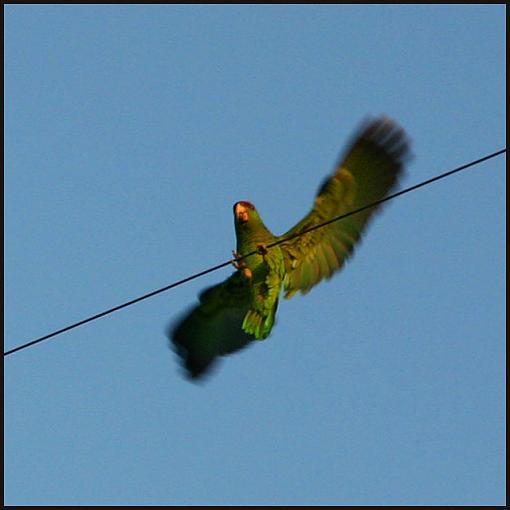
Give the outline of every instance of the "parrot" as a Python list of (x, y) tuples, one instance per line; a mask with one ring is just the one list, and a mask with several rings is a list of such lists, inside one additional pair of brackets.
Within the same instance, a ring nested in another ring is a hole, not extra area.
[(398, 184), (410, 155), (410, 142), (404, 130), (393, 120), (385, 116), (363, 121), (351, 139), (335, 167), (319, 188), (311, 210), (301, 221), (281, 236), (274, 235), (265, 225), (256, 207), (249, 201), (238, 201), (233, 207), (236, 248), (233, 252), (235, 272), (224, 281), (205, 289), (199, 294), (198, 303), (167, 328), (167, 336), (183, 367), (185, 375), (195, 381), (209, 373), (220, 357), (239, 351), (253, 342), (266, 339), (273, 329), (281, 293), (287, 300), (297, 293), (306, 294), (320, 281), (329, 279), (344, 266), (373, 216), (381, 207), (381, 203), (336, 221), (331, 220), (384, 199)]

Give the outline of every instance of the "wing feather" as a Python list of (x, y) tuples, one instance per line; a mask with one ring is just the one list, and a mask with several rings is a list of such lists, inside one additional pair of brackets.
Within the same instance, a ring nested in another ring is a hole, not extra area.
[(236, 271), (228, 279), (221, 283), (208, 288), (199, 295), (199, 303), (188, 311), (178, 322), (169, 327), (167, 334), (174, 349), (181, 358), (184, 366), (190, 377), (195, 378), (201, 377), (215, 361), (217, 357), (234, 352), (247, 346), (255, 338), (241, 329), (243, 320), (250, 308), (251, 299), (249, 284), (240, 271)]
[[(296, 235), (312, 227), (381, 199), (388, 195), (397, 184), (405, 163), (409, 156), (409, 144), (405, 132), (393, 121), (384, 116), (364, 124), (355, 136), (332, 175), (323, 182), (319, 190), (313, 207), (306, 217), (279, 239), (285, 239)], [(284, 281), (285, 297), (289, 298), (297, 292), (305, 293), (324, 278), (329, 278), (342, 267), (345, 261), (352, 253), (371, 218), (381, 207), (377, 206), (332, 223), (324, 227), (283, 242), (280, 246), (284, 254), (286, 274)]]

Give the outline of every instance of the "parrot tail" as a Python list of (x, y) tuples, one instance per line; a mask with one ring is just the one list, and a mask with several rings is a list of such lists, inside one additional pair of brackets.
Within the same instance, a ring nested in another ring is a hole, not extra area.
[(258, 310), (254, 309), (250, 309), (245, 316), (242, 324), (242, 328), (245, 332), (254, 336), (258, 340), (263, 340), (268, 337), (274, 325), (278, 303), (278, 299), (277, 299), (268, 314), (264, 315)]

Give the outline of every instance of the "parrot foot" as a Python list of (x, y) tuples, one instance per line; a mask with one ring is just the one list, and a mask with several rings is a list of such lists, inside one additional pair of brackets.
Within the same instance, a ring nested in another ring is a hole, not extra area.
[(265, 244), (261, 244), (257, 245), (257, 251), (260, 255), (265, 256), (268, 252), (268, 250)]
[[(244, 267), (246, 267), (246, 265), (244, 261), (232, 260), (232, 265), (237, 269), (241, 269)], [(241, 257), (241, 256), (236, 250), (232, 250), (232, 254), (235, 260), (236, 259), (237, 259)]]
[[(239, 261), (237, 260), (233, 260), (232, 263), (234, 267), (242, 272), (244, 277), (249, 280), (253, 277), (252, 271), (248, 268), (246, 264), (243, 260)], [(232, 253), (234, 258), (236, 259), (240, 257), (241, 256), (237, 251), (233, 250)]]

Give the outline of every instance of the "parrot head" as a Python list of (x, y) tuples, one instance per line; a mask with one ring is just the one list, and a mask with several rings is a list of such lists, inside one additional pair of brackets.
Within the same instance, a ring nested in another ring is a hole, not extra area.
[(253, 204), (247, 201), (239, 201), (233, 205), (235, 229), (238, 236), (238, 241), (242, 241), (246, 236), (251, 237), (251, 235), (263, 232), (267, 232), (271, 235), (265, 226), (257, 210)]
[(256, 228), (263, 225), (262, 220), (257, 210), (253, 204), (247, 201), (238, 201), (233, 207), (235, 223), (236, 227), (242, 227), (245, 229), (251, 229)]
[(259, 216), (253, 204), (249, 202), (245, 201), (241, 201), (236, 203), (233, 207), (235, 220), (236, 224), (240, 224), (240, 225), (248, 223), (251, 220), (255, 219)]

